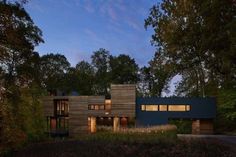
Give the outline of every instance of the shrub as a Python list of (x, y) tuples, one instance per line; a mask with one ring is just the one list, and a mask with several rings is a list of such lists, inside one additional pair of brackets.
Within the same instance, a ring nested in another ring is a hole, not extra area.
[(182, 134), (191, 134), (192, 130), (192, 121), (190, 120), (170, 120), (170, 122), (168, 123), (175, 125), (176, 125), (177, 129), (177, 133)]
[(101, 132), (99, 131), (104, 132), (110, 132), (114, 129), (113, 128), (112, 126), (107, 126), (101, 125), (103, 126), (97, 126), (97, 132)]
[(146, 128), (134, 128), (120, 129), (120, 131), (116, 132), (109, 131), (101, 132), (97, 132), (96, 134), (92, 134), (78, 137), (79, 140), (100, 141), (113, 142), (119, 142), (132, 143), (136, 142), (149, 143), (167, 143), (171, 144), (176, 141), (177, 137), (176, 132), (176, 127), (173, 125), (164, 125), (162, 126), (157, 126)]
[(122, 128), (118, 131), (121, 132), (136, 133), (162, 133), (170, 131), (176, 131), (177, 129), (178, 128), (174, 125), (170, 125), (169, 124), (165, 125), (161, 125), (155, 126), (146, 127), (130, 128)]

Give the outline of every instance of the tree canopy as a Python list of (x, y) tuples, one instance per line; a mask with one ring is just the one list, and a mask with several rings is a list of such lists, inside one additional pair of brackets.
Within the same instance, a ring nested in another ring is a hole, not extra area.
[(105, 49), (101, 48), (99, 50), (95, 51), (91, 57), (92, 61), (92, 66), (94, 67), (95, 73), (95, 93), (98, 94), (106, 95), (108, 94), (108, 90), (110, 85), (110, 74), (109, 76), (110, 70), (110, 56), (111, 58), (110, 52)]
[(27, 66), (28, 62), (36, 55), (33, 51), (35, 46), (42, 42), (43, 42), (41, 30), (35, 25), (30, 17), (23, 7), (18, 3), (9, 3), (2, 1), (0, 1), (0, 31), (0, 62), (1, 66), (4, 71), (7, 82), (5, 83), (15, 83), (21, 81), (14, 76), (20, 75), (19, 71), (22, 71), (22, 67)]
[(40, 68), (42, 76), (42, 83), (48, 91), (54, 92), (57, 90), (64, 90), (66, 83), (65, 85), (66, 79), (65, 81), (65, 76), (67, 72), (70, 67), (70, 64), (65, 56), (60, 54), (54, 54), (50, 53), (41, 57), (40, 62)]
[(236, 8), (235, 4), (232, 0), (223, 1), (219, 0), (205, 1), (196, 1), (192, 0), (188, 1), (165, 0), (159, 5), (155, 5), (151, 8), (149, 16), (145, 21), (145, 27), (151, 26), (154, 30), (154, 34), (152, 36), (152, 43), (157, 47), (158, 51), (166, 57), (177, 68), (179, 73), (183, 74), (193, 74), (198, 81), (195, 81), (195, 85), (198, 93), (203, 96), (207, 94), (205, 89), (209, 81), (214, 81), (216, 86), (227, 86), (235, 81), (235, 66), (236, 68), (235, 59), (236, 61), (235, 46), (236, 41), (235, 34), (236, 18), (235, 20)]
[(77, 81), (77, 89), (79, 94), (82, 95), (90, 95), (94, 94), (94, 87), (95, 73), (93, 67), (88, 62), (82, 61), (76, 65), (76, 67)]
[(26, 139), (35, 138), (43, 135), (43, 125), (41, 108), (39, 98), (41, 94), (41, 90), (39, 87), (40, 82), (37, 77), (39, 70), (39, 56), (37, 52), (34, 52), (34, 47), (43, 42), (41, 30), (35, 25), (33, 21), (20, 3), (16, 2), (14, 3), (5, 1), (0, 1), (0, 73), (0, 86), (1, 84), (0, 94), (1, 98), (0, 103), (0, 122), (1, 134), (0, 132), (1, 146), (5, 146), (9, 149), (25, 141)]
[[(231, 0), (202, 0), (198, 1), (192, 0), (163, 0), (162, 2), (153, 6), (150, 10), (149, 15), (145, 21), (145, 27), (152, 27), (154, 31), (151, 42), (157, 49), (157, 53), (165, 58), (165, 65), (170, 65), (174, 70), (174, 74), (182, 75), (182, 78), (177, 86), (176, 91), (176, 96), (212, 96), (216, 97), (219, 103), (218, 105), (221, 111), (228, 111), (226, 112), (218, 112), (219, 116), (230, 123), (235, 123), (236, 119), (236, 102), (233, 98), (236, 91), (236, 30), (235, 32), (236, 24), (236, 3)], [(231, 99), (223, 100), (226, 94), (232, 95)], [(159, 69), (163, 66), (159, 63)]]
[(138, 79), (138, 65), (136, 64), (134, 59), (130, 58), (130, 56), (122, 54), (117, 57), (111, 57), (110, 63), (111, 71), (111, 82), (115, 84), (133, 84), (137, 83)]

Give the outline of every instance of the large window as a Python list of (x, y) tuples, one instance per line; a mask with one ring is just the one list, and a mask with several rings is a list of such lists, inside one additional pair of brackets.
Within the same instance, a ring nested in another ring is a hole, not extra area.
[(149, 104), (147, 105), (141, 105), (141, 110), (144, 111), (190, 111), (190, 105), (153, 105)]
[(186, 111), (190, 111), (190, 105), (186, 105)]
[(167, 105), (159, 105), (159, 111), (167, 111)]
[(146, 105), (146, 106), (145, 110), (148, 111), (158, 111), (158, 105)]
[(47, 117), (47, 131), (52, 135), (59, 135), (59, 134), (64, 136), (65, 134), (67, 137), (68, 133), (69, 115), (69, 106), (68, 99), (54, 99), (54, 116), (51, 116)]
[(186, 108), (187, 105), (168, 105), (168, 111), (187, 111)]
[(110, 111), (111, 109), (111, 100), (110, 99), (106, 99), (105, 102), (105, 110)]
[(54, 115), (57, 116), (68, 116), (69, 112), (69, 110), (68, 99), (55, 99), (54, 102)]
[(141, 105), (141, 110), (144, 111), (146, 110), (146, 105)]
[(111, 109), (111, 100), (110, 99), (106, 99), (104, 104), (89, 104), (88, 106), (88, 110), (105, 110), (110, 111)]
[(88, 107), (89, 110), (104, 110), (105, 109), (105, 105), (103, 104), (89, 104)]
[(69, 117), (49, 117), (51, 116), (47, 117), (47, 130), (51, 132), (62, 131), (68, 131)]

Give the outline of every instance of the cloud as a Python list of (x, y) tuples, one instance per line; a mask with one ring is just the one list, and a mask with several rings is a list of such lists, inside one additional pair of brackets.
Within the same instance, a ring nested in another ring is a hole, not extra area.
[(99, 12), (104, 15), (109, 17), (111, 20), (116, 21), (118, 17), (117, 14), (116, 10), (113, 3), (110, 1), (106, 1), (102, 3), (100, 3), (99, 8)]
[(92, 13), (95, 11), (95, 10), (93, 6), (89, 0), (87, 0), (84, 5), (84, 8), (87, 12)]
[(73, 0), (73, 2), (71, 3), (71, 1), (68, 2), (72, 4), (79, 8), (81, 8), (85, 10), (86, 12), (90, 13), (94, 13), (95, 11), (94, 2), (96, 1), (86, 0), (82, 1), (84, 0)]
[(107, 11), (108, 14), (111, 19), (115, 21), (117, 20), (117, 14), (115, 10), (113, 9), (115, 8), (109, 7)]
[(84, 31), (89, 37), (89, 39), (90, 39), (94, 42), (91, 42), (95, 45), (100, 45), (101, 46), (106, 45), (105, 39), (104, 41), (103, 38), (98, 36), (95, 32), (91, 30), (86, 28)]
[(85, 33), (94, 39), (97, 38), (96, 32), (95, 34), (92, 30), (88, 29), (85, 29)]
[(127, 22), (129, 26), (136, 30), (140, 31), (141, 29), (142, 28), (144, 27), (141, 27), (141, 25), (137, 22), (134, 20), (128, 19)]
[(125, 5), (123, 0), (119, 0), (121, 1), (117, 0), (116, 3), (113, 3), (116, 8), (120, 11), (124, 11), (122, 12), (126, 11), (127, 7), (126, 9), (126, 5)]
[(107, 29), (111, 32), (115, 34), (123, 34), (123, 36), (126, 32), (117, 25), (116, 24), (115, 22), (113, 25), (107, 25)]

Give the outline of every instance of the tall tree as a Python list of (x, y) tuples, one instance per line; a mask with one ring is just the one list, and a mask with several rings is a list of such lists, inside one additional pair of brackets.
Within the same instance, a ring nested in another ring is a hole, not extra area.
[(80, 61), (76, 66), (75, 70), (77, 78), (77, 84), (75, 84), (76, 88), (80, 95), (90, 95), (94, 94), (94, 70), (92, 66), (87, 62), (83, 61)]
[(1, 81), (8, 92), (7, 95), (8, 101), (11, 102), (14, 107), (12, 112), (16, 113), (19, 106), (18, 98), (19, 100), (21, 95), (20, 92), (20, 87), (29, 87), (34, 81), (34, 77), (33, 79), (31, 73), (35, 68), (33, 61), (39, 55), (35, 52), (33, 52), (35, 46), (42, 42), (43, 42), (41, 30), (36, 26), (28, 14), (23, 7), (23, 6), (18, 3), (12, 3), (4, 1), (0, 1), (0, 60), (0, 64), (2, 72), (2, 76)]
[(110, 63), (111, 69), (111, 79), (112, 83), (124, 84), (125, 83), (137, 83), (138, 79), (138, 65), (136, 64), (134, 59), (130, 58), (130, 56), (122, 54), (117, 57), (111, 57)]
[(213, 73), (216, 80), (210, 80), (215, 81), (214, 85), (223, 87), (235, 82), (236, 62), (235, 64), (236, 57), (235, 45), (236, 41), (235, 34), (236, 19), (234, 18), (236, 13), (236, 4), (231, 0), (222, 1), (220, 0), (206, 0), (197, 1), (191, 0), (187, 1), (183, 0), (165, 0), (159, 5), (155, 5), (151, 8), (149, 17), (145, 21), (145, 26), (152, 26), (154, 29), (154, 33), (152, 37), (152, 43), (158, 48), (160, 53), (164, 54), (169, 60), (175, 64), (181, 74), (185, 71), (190, 71), (193, 69), (197, 69), (197, 73), (199, 80), (198, 85), (201, 90), (199, 90), (203, 96), (208, 94), (205, 93), (209, 78)]
[(22, 6), (18, 3), (13, 3), (15, 4), (5, 2), (0, 0), (0, 58), (0, 64), (5, 74), (5, 79), (7, 84), (12, 84), (21, 83), (19, 73), (19, 67), (21, 67), (29, 61), (33, 55), (34, 46), (38, 45), (41, 42), (43, 42), (41, 30), (36, 26), (28, 14)]
[(40, 120), (40, 114), (41, 112), (39, 98), (41, 94), (36, 77), (38, 72), (37, 68), (39, 59), (38, 53), (33, 51), (35, 46), (42, 42), (43, 42), (41, 30), (37, 27), (23, 7), (23, 5), (17, 2), (13, 3), (9, 1), (4, 0), (0, 2), (0, 67), (1, 101), (0, 109), (1, 125), (1, 132), (0, 136), (1, 140), (1, 148), (5, 146), (9, 149), (17, 145), (31, 135), (32, 138), (39, 135), (39, 133), (43, 134), (43, 126)]
[(141, 70), (141, 75), (142, 77), (140, 81), (141, 89), (144, 95), (151, 96), (161, 96), (163, 92), (168, 92), (168, 86), (170, 81), (175, 74), (175, 70), (173, 65), (168, 63), (168, 62), (163, 55), (157, 52), (156, 54), (155, 52), (155, 57), (149, 62), (149, 66), (147, 67), (143, 67)]
[(70, 67), (70, 64), (65, 56), (60, 54), (54, 54), (50, 53), (52, 54), (48, 54), (41, 57), (41, 62), (40, 60), (41, 66), (41, 70), (43, 85), (49, 92), (57, 92), (55, 91), (60, 90), (64, 91), (67, 88), (65, 82), (65, 76), (67, 72)]
[(150, 9), (150, 13), (145, 22), (146, 27), (150, 26), (154, 28), (154, 33), (152, 36), (152, 43), (158, 50), (175, 68), (177, 73), (181, 74), (183, 79), (182, 79), (177, 89), (177, 94), (184, 96), (217, 96), (218, 106), (218, 115), (217, 117), (224, 121), (234, 124), (236, 120), (235, 115), (235, 100), (236, 86), (236, 30), (235, 32), (236, 24), (236, 3), (232, 0), (196, 0), (163, 0), (162, 3), (155, 5)]
[(101, 48), (97, 51), (95, 51), (91, 57), (92, 59), (92, 64), (95, 70), (95, 76), (96, 80), (95, 85), (95, 92), (96, 94), (100, 94), (107, 95), (110, 85), (110, 73), (109, 75), (110, 69), (110, 59), (111, 55), (110, 55), (109, 51), (106, 50), (102, 48)]

